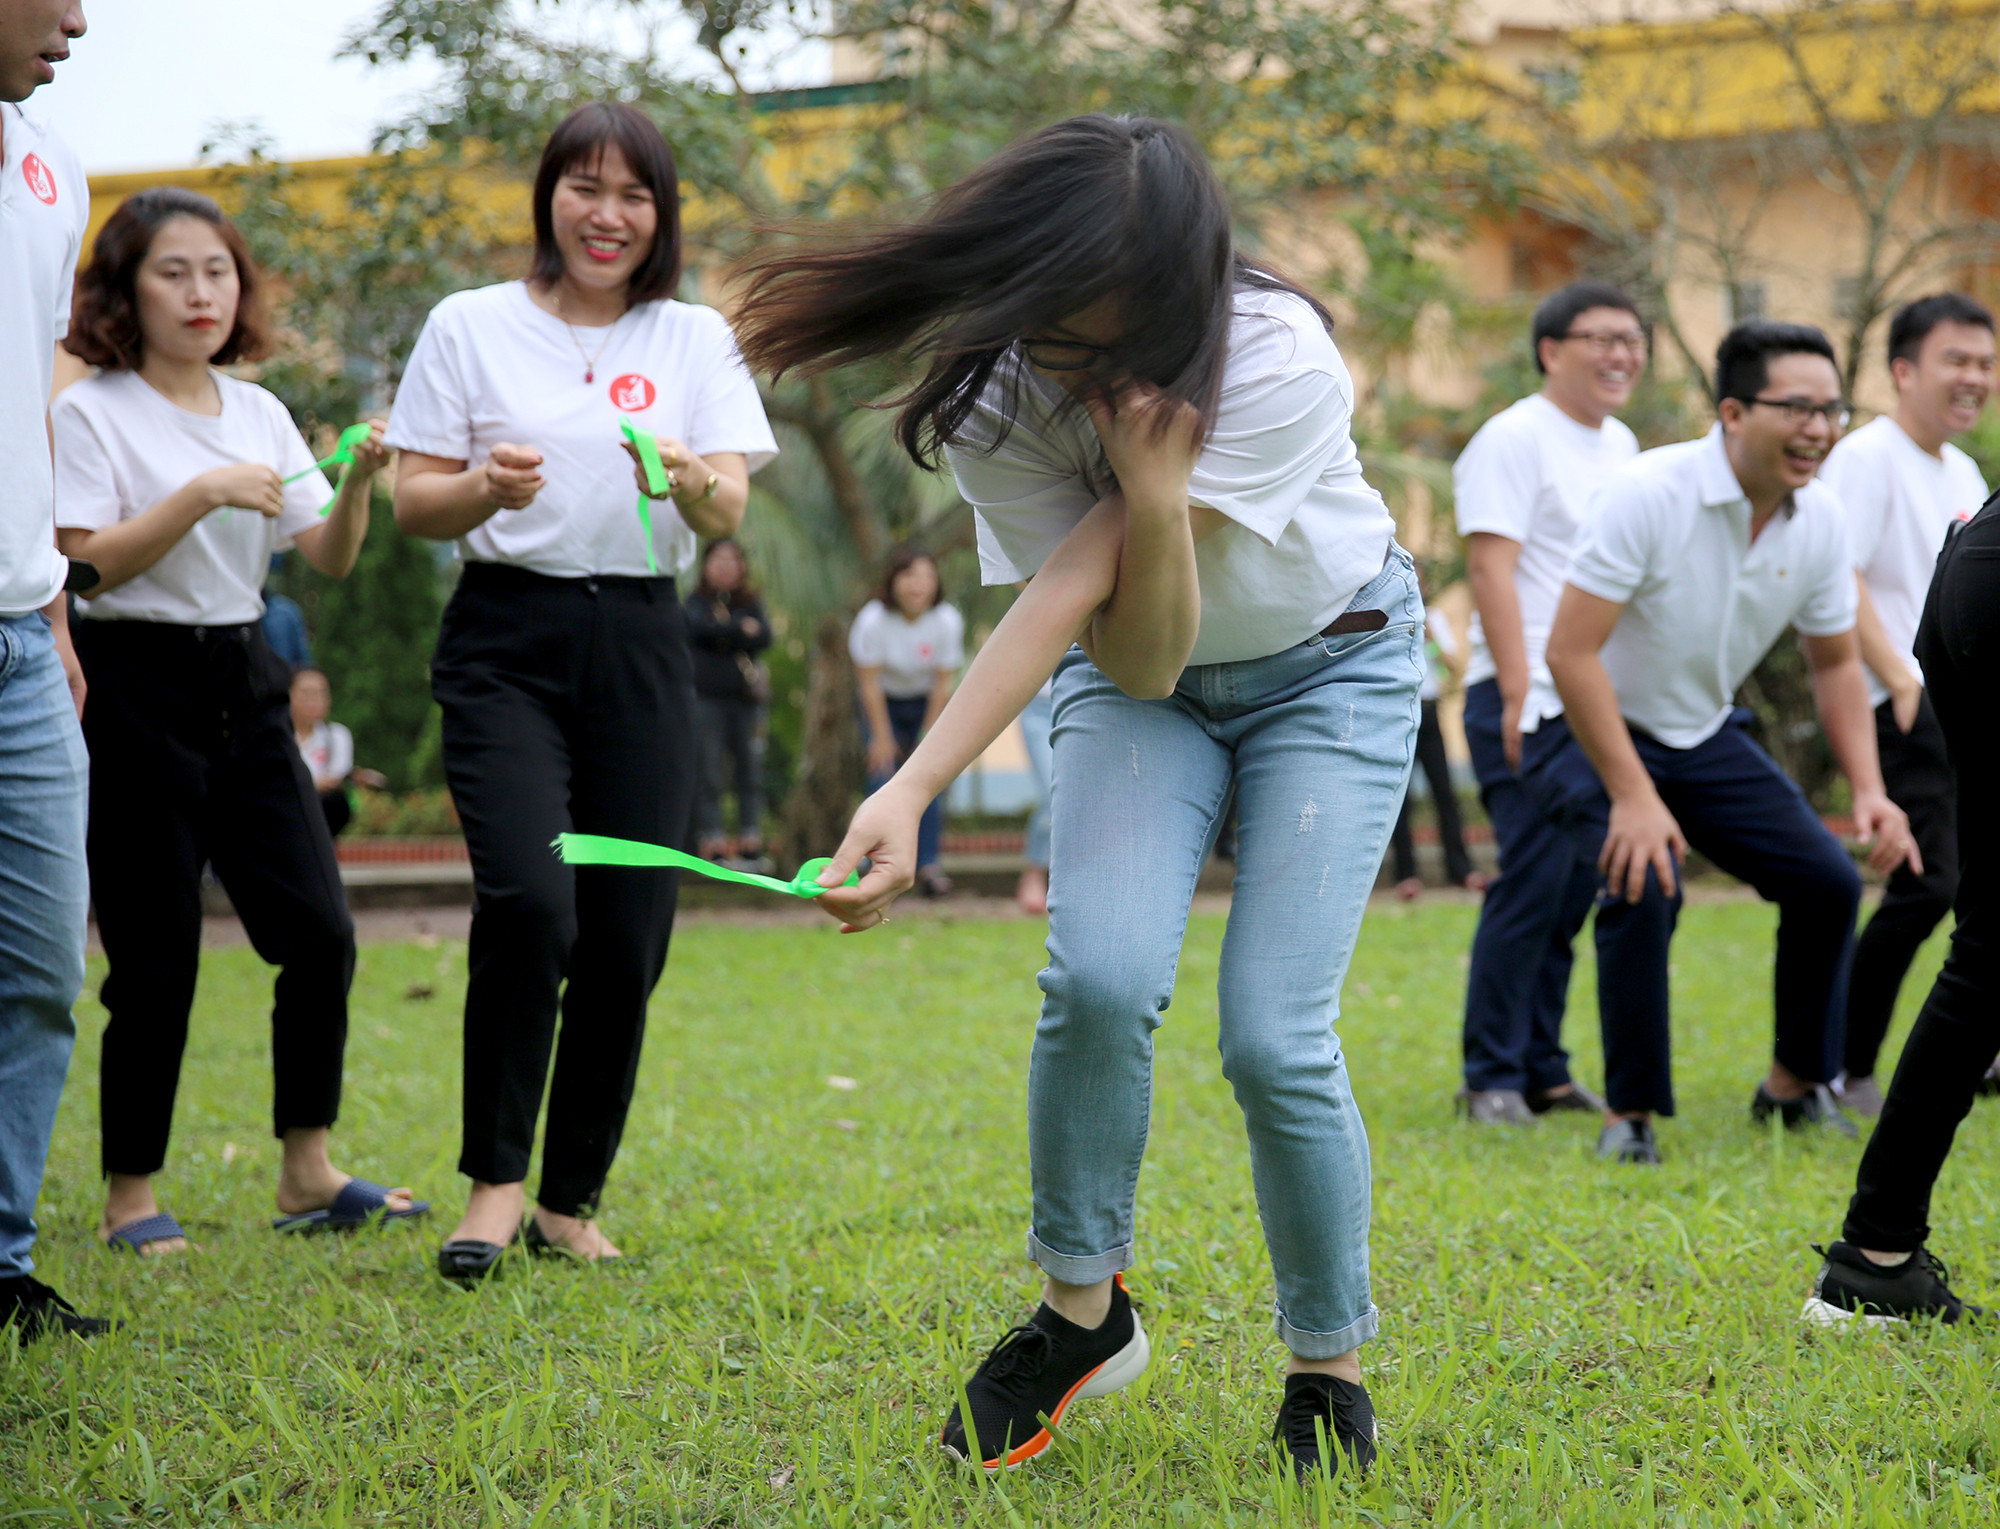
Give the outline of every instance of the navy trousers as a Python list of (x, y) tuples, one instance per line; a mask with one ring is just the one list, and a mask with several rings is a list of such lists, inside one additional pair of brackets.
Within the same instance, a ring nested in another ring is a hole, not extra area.
[[(1675, 749), (1634, 728), (1632, 739), (1665, 804), (1694, 849), (1780, 907), (1774, 977), (1775, 1059), (1805, 1082), (1829, 1082), (1839, 1070), (1861, 878), (1850, 856), (1820, 821), (1803, 794), (1748, 734), (1749, 711), (1739, 709), (1716, 735), (1690, 749)], [(1612, 1110), (1673, 1115), (1667, 959), (1682, 896), (1666, 896), (1651, 872), (1639, 903), (1600, 895), (1596, 917), (1600, 1022), (1606, 1061), (1606, 1098)], [(1546, 814), (1570, 834), (1580, 856), (1594, 867), (1608, 828), (1610, 800), (1564, 719), (1550, 719), (1524, 743), (1524, 784)]]
[(1495, 836), (1499, 873), (1485, 892), (1472, 949), (1463, 1031), (1464, 1075), (1467, 1089), (1541, 1091), (1569, 1083), (1571, 1072), (1559, 1037), (1573, 965), (1573, 943), (1589, 914), (1599, 882), (1593, 863), (1578, 856), (1571, 836), (1542, 813), (1505, 757), (1501, 736), (1502, 703), (1496, 680), (1467, 687), (1463, 722), (1482, 802)]

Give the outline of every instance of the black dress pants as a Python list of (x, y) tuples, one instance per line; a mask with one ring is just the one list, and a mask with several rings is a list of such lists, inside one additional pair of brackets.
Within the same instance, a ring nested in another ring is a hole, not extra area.
[(93, 902), (109, 968), (100, 996), (110, 1015), (101, 1056), (102, 1166), (106, 1173), (149, 1175), (163, 1166), (199, 964), (202, 866), (212, 864), (260, 957), (279, 967), (272, 1015), (275, 1131), (330, 1126), (338, 1113), (354, 951), (353, 930), (322, 809), (294, 741), (289, 708), (289, 674), (256, 627), (189, 627), (150, 622), (83, 619), (73, 623), (75, 645), (90, 688), (82, 726), (91, 757), (88, 857)]
[(1906, 973), (1918, 950), (1951, 908), (1957, 889), (1958, 865), (1955, 793), (1945, 737), (1927, 691), (1908, 735), (1896, 727), (1890, 700), (1875, 709), (1878, 751), (1888, 796), (1906, 812), (1925, 869), (1920, 875), (1901, 865), (1889, 879), (1881, 900), (1857, 941), (1851, 976), (1844, 1066), (1849, 1078), (1871, 1077)]
[(572, 830), (683, 847), (689, 831), (696, 775), (691, 667), (680, 604), (670, 578), (555, 579), (501, 564), (469, 564), (444, 616), (433, 671), (448, 779), (468, 843), (475, 891), (464, 1029), (464, 1143), (459, 1169), (478, 1181), (512, 1184), (526, 1179), (546, 1079), (549, 1098), (539, 1203), (558, 1215), (591, 1213), (619, 1145), (634, 1086), (648, 1001), (665, 964), (679, 881), (672, 871), (618, 867), (570, 867), (557, 860), (551, 841)]
[[(1463, 885), (1471, 874), (1471, 865), (1464, 843), (1460, 813), (1435, 699), (1423, 699), (1415, 748), (1415, 762), (1423, 771), (1430, 789), (1447, 879), (1453, 885)], [(1416, 796), (1413, 776), (1390, 838), (1397, 881), (1415, 879), (1417, 872), (1412, 826)]]
[(1850, 1243), (1883, 1252), (1914, 1251), (1928, 1239), (1931, 1190), (1982, 1076), (2000, 1049), (2000, 800), (1992, 789), (2000, 763), (2000, 501), (1993, 500), (1947, 543), (1937, 563), (1915, 648), (1947, 743), (1957, 783), (1960, 875), (1950, 952), (1901, 1054), (1879, 1123), (1864, 1152), (1843, 1235)]

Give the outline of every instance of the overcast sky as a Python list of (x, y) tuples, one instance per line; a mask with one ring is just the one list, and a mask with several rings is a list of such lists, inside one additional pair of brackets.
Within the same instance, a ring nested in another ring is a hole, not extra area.
[[(295, 159), (359, 153), (366, 149), (373, 129), (428, 83), (426, 70), (372, 70), (359, 61), (335, 61), (342, 36), (377, 10), (377, 0), (84, 0), (89, 30), (35, 100), (92, 172), (179, 167), (194, 163), (219, 122), (253, 121), (271, 138), (279, 155)], [(775, 78), (786, 84), (810, 83), (824, 71), (811, 49), (776, 66)]]

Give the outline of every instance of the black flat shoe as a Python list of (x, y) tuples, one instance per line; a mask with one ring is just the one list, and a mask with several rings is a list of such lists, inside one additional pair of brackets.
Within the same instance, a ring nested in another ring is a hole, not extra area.
[(586, 1259), (581, 1255), (574, 1253), (567, 1245), (547, 1238), (541, 1230), (537, 1219), (531, 1212), (526, 1221), (521, 1240), (529, 1253), (537, 1257), (560, 1257), (588, 1263), (609, 1263), (623, 1259), (623, 1254), (604, 1255), (594, 1260)]
[[(487, 1277), (499, 1264), (506, 1248), (501, 1245), (474, 1239), (454, 1239), (443, 1244), (439, 1251), (437, 1261), (438, 1273), (447, 1280), (467, 1286), (475, 1284)], [(511, 1246), (522, 1241), (518, 1230), (507, 1246)]]

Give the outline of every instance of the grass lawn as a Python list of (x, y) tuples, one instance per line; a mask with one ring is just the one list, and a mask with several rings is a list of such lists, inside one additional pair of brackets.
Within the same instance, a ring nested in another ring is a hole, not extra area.
[[(1035, 1279), (1022, 1254), (1027, 1182), (1022, 1120), (1041, 930), (1031, 923), (900, 921), (890, 934), (843, 939), (818, 926), (685, 928), (657, 1000), (635, 1107), (602, 1215), (630, 1256), (614, 1270), (525, 1263), (471, 1295), (437, 1281), (431, 1259), (463, 1200), (455, 1171), (462, 944), (364, 946), (356, 991), (340, 1161), (381, 1182), (413, 1182), (440, 1204), (429, 1226), (283, 1244), (266, 1228), (277, 1153), (268, 1135), (267, 974), (247, 949), (208, 954), (162, 1202), (188, 1225), (198, 1251), (154, 1268), (97, 1248), (95, 1065), (102, 1012), (88, 999), (44, 1199), (43, 1273), (88, 1311), (124, 1315), (129, 1331), (94, 1345), (0, 1347), (0, 1524), (591, 1525), (1981, 1524), (2000, 1523), (2000, 1338), (1950, 1330), (1815, 1337), (1794, 1321), (1816, 1263), (1806, 1244), (1836, 1234), (1858, 1147), (1754, 1132), (1745, 1110), (1769, 1042), (1770, 910), (1732, 902), (1690, 907), (1676, 951), (1679, 1116), (1661, 1130), (1668, 1165), (1652, 1173), (1597, 1165), (1590, 1121), (1478, 1134), (1450, 1119), (1469, 905), (1380, 906), (1368, 919), (1341, 1025), (1375, 1150), (1375, 1293), (1386, 1325), (1363, 1355), (1384, 1432), (1381, 1468), (1365, 1488), (1301, 1494), (1264, 1455), (1281, 1365), (1239, 1117), (1212, 1047), (1220, 918), (1196, 919), (1160, 1051), (1133, 1287), (1156, 1345), (1152, 1371), (1127, 1393), (1077, 1408), (1060, 1450), (1003, 1481), (960, 1473), (932, 1447), (949, 1388), (1032, 1303)], [(1992, 1163), (2000, 1106), (1981, 1105), (1940, 1188), (1937, 1243), (1973, 1297), (2000, 1295)], [(1599, 1078), (1587, 960), (1571, 1029), (1583, 1078)], [(1906, 993), (1904, 1026), (1942, 953), (1934, 941)]]

